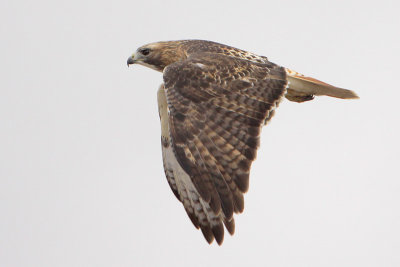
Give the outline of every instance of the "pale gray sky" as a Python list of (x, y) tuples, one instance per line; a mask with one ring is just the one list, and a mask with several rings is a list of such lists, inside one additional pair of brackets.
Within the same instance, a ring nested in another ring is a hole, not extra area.
[[(0, 266), (175, 266), (400, 266), (400, 163), (399, 96), (399, 1), (154, 1), (32, 1), (20, 0), (0, 3), (0, 250)], [(156, 41), (189, 38), (213, 40), (264, 55), (274, 62), (338, 86), (355, 90), (362, 98), (354, 102), (322, 97), (302, 105), (284, 100), (270, 124), (263, 131), (258, 158), (253, 165), (244, 213), (236, 217), (236, 234), (232, 237), (226, 234), (223, 246), (209, 245), (192, 225), (180, 203), (176, 200), (167, 183), (162, 169), (159, 122), (155, 92), (162, 81), (161, 74), (140, 66), (126, 67), (126, 59), (140, 45)]]

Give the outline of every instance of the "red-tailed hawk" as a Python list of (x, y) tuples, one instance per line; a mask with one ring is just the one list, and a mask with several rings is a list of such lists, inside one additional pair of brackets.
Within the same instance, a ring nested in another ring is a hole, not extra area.
[(162, 72), (164, 81), (158, 91), (158, 100), (161, 129), (162, 154), (166, 178), (174, 194), (183, 205), (189, 217), (196, 228), (200, 228), (206, 240), (210, 243), (215, 239), (219, 245), (223, 242), (224, 232), (224, 224), (230, 235), (234, 233), (235, 226), (233, 214), (242, 212), (244, 208), (243, 194), (248, 190), (250, 167), (256, 156), (261, 127), (266, 124), (273, 115), (276, 108), (284, 96), (291, 101), (301, 102), (312, 100), (314, 96), (325, 95), (345, 99), (358, 98), (354, 92), (333, 86), (272, 63), (265, 57), (214, 42), (199, 40), (183, 40), (151, 43), (140, 47), (128, 60), (128, 64), (140, 64)]

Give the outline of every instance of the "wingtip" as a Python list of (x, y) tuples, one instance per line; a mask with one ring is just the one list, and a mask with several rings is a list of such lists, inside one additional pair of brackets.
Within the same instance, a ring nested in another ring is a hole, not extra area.
[(213, 227), (212, 228), (212, 232), (219, 246), (221, 246), (223, 242), (224, 238), (224, 228), (222, 224), (223, 223), (221, 223)]
[(224, 224), (230, 235), (233, 235), (235, 231), (235, 221), (232, 217), (232, 219), (228, 221), (227, 219), (224, 219)]
[(208, 227), (201, 227), (201, 230), (204, 237), (208, 243), (209, 244), (211, 244), (214, 240), (214, 236), (212, 232), (210, 227), (206, 226)]

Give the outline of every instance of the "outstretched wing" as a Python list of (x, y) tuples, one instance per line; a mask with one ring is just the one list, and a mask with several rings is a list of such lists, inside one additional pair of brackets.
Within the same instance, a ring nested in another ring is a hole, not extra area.
[(220, 54), (201, 53), (192, 55), (187, 60), (169, 65), (164, 71), (164, 88), (168, 113), (168, 141), (171, 150), (163, 149), (164, 163), (168, 180), (174, 192), (183, 204), (194, 225), (202, 230), (204, 236), (210, 244), (216, 238), (218, 245), (222, 243), (224, 234), (223, 223), (232, 235), (234, 230), (233, 213), (243, 212), (244, 206), (243, 194), (249, 189), (249, 171), (259, 145), (259, 137), (261, 126), (272, 116), (274, 108), (278, 105), (286, 90), (287, 83), (285, 69), (269, 62), (259, 63)]

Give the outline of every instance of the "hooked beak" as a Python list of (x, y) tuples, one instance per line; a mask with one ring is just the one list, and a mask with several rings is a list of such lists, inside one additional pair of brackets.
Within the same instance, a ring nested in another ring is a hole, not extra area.
[(130, 65), (131, 65), (135, 63), (137, 61), (134, 59), (134, 55), (132, 55), (132, 56), (128, 58), (127, 62), (128, 68), (129, 66)]

